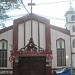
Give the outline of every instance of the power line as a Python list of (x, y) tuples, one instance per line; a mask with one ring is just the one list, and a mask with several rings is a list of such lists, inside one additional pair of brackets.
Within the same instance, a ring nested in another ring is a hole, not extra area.
[(25, 6), (22, 0), (21, 1), (21, 2), (24, 7), (29, 14), (30, 14), (26, 7)]
[(66, 2), (70, 2), (68, 1), (58, 1), (60, 2), (56, 2), (44, 3), (39, 3), (34, 5), (41, 5), (50, 4), (59, 3)]
[(49, 19), (61, 20), (65, 20), (66, 19), (59, 18), (49, 17)]
[[(55, 19), (55, 20), (67, 20), (63, 18), (51, 17), (50, 16), (40, 15), (40, 16), (42, 16), (49, 19)], [(39, 15), (39, 14), (38, 14)]]
[[(58, 1), (60, 2), (56, 2), (44, 3), (35, 3), (35, 5), (43, 5), (50, 4), (59, 3), (66, 2), (70, 2), (68, 1)], [(26, 3), (25, 6), (28, 6)]]

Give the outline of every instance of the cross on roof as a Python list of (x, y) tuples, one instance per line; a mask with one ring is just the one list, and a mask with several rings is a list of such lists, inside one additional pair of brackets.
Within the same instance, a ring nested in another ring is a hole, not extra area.
[(29, 6), (31, 6), (31, 14), (32, 12), (32, 6), (36, 5), (34, 4), (36, 3), (32, 3), (32, 1), (32, 0), (31, 1), (31, 3), (28, 3)]
[(36, 3), (32, 3), (32, 1), (32, 0), (31, 1), (31, 3), (28, 3), (29, 6), (31, 6), (31, 38), (33, 34), (32, 33), (32, 28), (33, 30), (32, 25), (32, 6), (36, 5), (34, 4)]

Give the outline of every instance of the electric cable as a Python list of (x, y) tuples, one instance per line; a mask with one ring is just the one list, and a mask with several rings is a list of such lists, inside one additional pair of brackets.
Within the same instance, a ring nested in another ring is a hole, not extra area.
[(30, 14), (29, 12), (25, 6), (22, 0), (21, 1), (21, 2), (27, 12)]
[(56, 2), (44, 3), (39, 3), (34, 5), (41, 5), (50, 4), (59, 3), (66, 2), (70, 2), (68, 1), (59, 1), (61, 2)]
[[(56, 2), (44, 3), (35, 3), (35, 5), (43, 5), (50, 4), (59, 3), (66, 2), (70, 2), (68, 1), (58, 1), (60, 2)], [(25, 6), (28, 6), (26, 3)]]

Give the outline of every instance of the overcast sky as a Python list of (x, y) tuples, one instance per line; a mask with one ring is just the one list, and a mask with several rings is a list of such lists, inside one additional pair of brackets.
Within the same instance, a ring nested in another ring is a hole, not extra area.
[[(69, 4), (70, 0), (33, 0), (33, 3), (35, 3), (35, 6), (33, 6), (33, 13), (46, 17), (49, 19), (50, 19), (50, 23), (53, 25), (59, 26), (60, 27), (64, 27), (66, 23), (65, 22), (65, 17), (64, 16), (66, 12), (69, 8), (70, 6), (70, 2)], [(28, 13), (23, 7), (22, 8), (18, 10), (18, 9), (10, 11), (9, 12), (8, 14), (11, 16), (18, 16), (19, 17), (24, 15)], [(32, 1), (30, 0), (23, 0), (23, 2), (29, 12), (31, 12), (30, 8), (31, 7), (26, 5)], [(72, 3), (73, 9), (75, 6), (75, 0), (73, 0)], [(13, 23), (9, 20), (10, 21), (6, 24), (9, 25)], [(12, 23), (9, 23), (10, 22)]]

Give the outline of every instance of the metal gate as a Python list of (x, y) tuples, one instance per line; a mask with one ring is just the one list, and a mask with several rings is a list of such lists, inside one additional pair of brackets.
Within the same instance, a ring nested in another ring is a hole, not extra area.
[(19, 57), (19, 66), (18, 67), (19, 71), (19, 75), (46, 75), (46, 57), (44, 56), (29, 56), (27, 57)]

